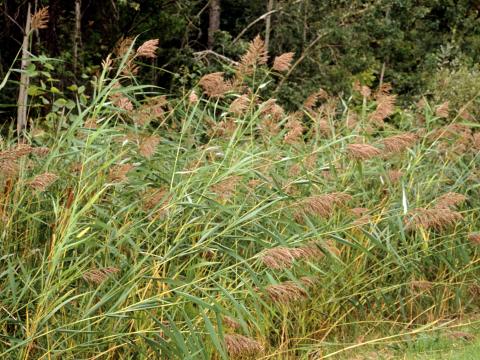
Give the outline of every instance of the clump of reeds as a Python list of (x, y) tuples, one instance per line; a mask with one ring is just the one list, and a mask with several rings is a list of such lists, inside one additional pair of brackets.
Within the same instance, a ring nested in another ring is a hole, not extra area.
[(264, 347), (256, 340), (239, 334), (226, 334), (224, 337), (225, 341), (225, 345), (227, 350), (228, 355), (233, 358), (250, 357), (258, 356), (264, 351)]
[(94, 268), (90, 269), (83, 273), (82, 278), (87, 282), (91, 284), (94, 284), (99, 285), (105, 281), (113, 275), (119, 272), (119, 269), (114, 267), (107, 267), (103, 268)]
[(346, 150), (348, 155), (351, 159), (361, 161), (363, 160), (367, 160), (377, 156), (381, 154), (381, 151), (377, 148), (371, 145), (367, 144), (348, 144)]

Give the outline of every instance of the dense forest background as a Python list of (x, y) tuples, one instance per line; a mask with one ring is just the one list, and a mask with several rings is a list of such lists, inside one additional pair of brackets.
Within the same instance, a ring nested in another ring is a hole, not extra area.
[[(72, 1), (50, 0), (29, 1), (33, 10), (48, 6), (49, 26), (38, 31), (32, 42), (32, 52), (60, 60), (50, 72), (52, 79), (60, 79), (55, 87), (62, 91), (71, 84), (80, 83), (97, 71), (101, 62), (122, 38), (139, 36), (139, 41), (154, 38), (159, 38), (158, 57), (150, 62), (150, 71), (142, 72), (143, 81), (163, 87), (166, 93), (176, 93), (197, 82), (201, 75), (214, 71), (228, 71), (229, 66), (245, 51), (249, 41), (259, 34), (265, 39), (271, 56), (294, 51), (296, 61), (285, 77), (274, 88), (276, 97), (291, 105), (297, 105), (320, 87), (334, 94), (348, 94), (355, 79), (368, 86), (376, 86), (380, 82), (391, 82), (396, 93), (408, 97), (420, 94), (431, 94), (440, 102), (446, 85), (450, 86), (449, 99), (459, 96), (458, 103), (463, 102), (476, 92), (477, 68), (475, 63), (480, 53), (479, 0), (371, 0), (367, 1), (281, 0), (250, 1), (246, 0), (146, 0), (140, 1), (118, 0), (104, 1), (82, 0)], [(1, 5), (0, 28), (0, 77), (3, 78), (16, 59), (21, 46), (28, 2), (24, 0), (2, 0)], [(0, 99), (5, 111), (14, 110), (17, 89), (14, 82), (10, 82), (8, 91), (3, 91)]]

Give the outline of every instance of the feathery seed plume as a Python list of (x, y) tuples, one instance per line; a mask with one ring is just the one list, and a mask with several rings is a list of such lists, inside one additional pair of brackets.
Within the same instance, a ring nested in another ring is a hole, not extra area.
[(468, 240), (474, 245), (479, 246), (480, 244), (480, 233), (470, 233), (468, 236)]
[(47, 6), (40, 9), (32, 16), (31, 23), (31, 29), (34, 30), (38, 30), (47, 28), (49, 19), (48, 6)]
[(228, 355), (233, 358), (242, 358), (246, 357), (257, 356), (262, 353), (264, 349), (262, 345), (257, 341), (248, 337), (238, 334), (226, 334), (224, 337), (226, 347)]
[(448, 118), (449, 114), (449, 101), (446, 101), (439, 106), (438, 106), (435, 112), (435, 114), (437, 117), (444, 118)]
[(207, 74), (200, 79), (199, 84), (203, 89), (206, 94), (210, 97), (218, 97), (220, 98), (224, 96), (226, 92), (230, 91), (232, 89), (232, 85), (224, 80), (223, 72), (217, 72), (213, 73)]
[(156, 51), (158, 48), (159, 39), (152, 39), (146, 41), (137, 49), (136, 54), (136, 55), (140, 57), (151, 58), (156, 58)]
[(42, 173), (44, 174), (37, 175), (33, 180), (28, 183), (29, 186), (34, 189), (41, 192), (45, 191), (48, 186), (49, 186), (58, 179), (58, 175), (51, 173)]
[(156, 150), (156, 148), (160, 141), (160, 137), (159, 136), (151, 135), (153, 136), (148, 136), (143, 138), (140, 140), (139, 153), (143, 156), (147, 158), (151, 158), (154, 154)]
[(250, 100), (247, 95), (243, 94), (235, 99), (230, 105), (229, 108), (229, 112), (233, 113), (235, 115), (239, 116), (243, 115), (250, 105)]
[(402, 134), (396, 135), (388, 137), (382, 140), (382, 143), (386, 151), (393, 153), (399, 153), (411, 146), (417, 141), (418, 137), (415, 133), (404, 133)]
[(115, 274), (119, 272), (119, 269), (114, 267), (107, 267), (103, 268), (94, 268), (90, 269), (83, 274), (82, 276), (85, 281), (91, 284), (95, 284), (98, 285), (102, 283), (108, 279), (110, 277)]
[(265, 46), (264, 42), (258, 34), (250, 43), (249, 48), (245, 54), (241, 56), (239, 64), (237, 70), (238, 76), (249, 75), (252, 73), (256, 65), (263, 65), (267, 63), (268, 59), (268, 52)]
[(349, 144), (346, 149), (349, 157), (354, 160), (367, 160), (372, 158), (381, 154), (381, 151), (375, 147), (371, 145), (367, 144)]
[(449, 192), (439, 197), (436, 201), (435, 207), (438, 208), (454, 208), (459, 204), (463, 202), (467, 199), (465, 195), (454, 192)]
[(421, 228), (430, 229), (438, 231), (444, 230), (454, 225), (459, 221), (463, 219), (462, 215), (458, 212), (452, 210), (448, 208), (434, 208), (430, 209), (418, 208), (413, 210), (410, 214), (410, 219), (406, 218), (405, 221), (407, 230), (410, 230), (414, 228)]
[(119, 164), (115, 165), (110, 169), (109, 174), (109, 180), (112, 182), (122, 182), (127, 180), (127, 173), (133, 169), (135, 167), (131, 164), (127, 163), (125, 164)]
[(275, 57), (274, 62), (272, 69), (276, 71), (283, 72), (288, 71), (291, 65), (291, 63), (293, 59), (294, 53), (292, 52), (288, 52)]

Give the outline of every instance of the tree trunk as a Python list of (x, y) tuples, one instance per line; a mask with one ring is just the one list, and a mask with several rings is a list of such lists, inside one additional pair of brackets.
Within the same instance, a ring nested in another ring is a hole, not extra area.
[(220, 29), (220, 13), (221, 9), (220, 0), (210, 0), (209, 15), (208, 39), (208, 41), (207, 45), (209, 49), (212, 49), (214, 44), (214, 33)]
[(271, 11), (273, 10), (274, 6), (274, 0), (268, 0), (267, 9), (267, 13), (269, 14), (266, 18), (265, 38), (265, 47), (267, 50), (268, 51), (269, 50), (269, 46), (271, 29)]
[(75, 0), (75, 27), (74, 38), (73, 45), (74, 43), (73, 52), (73, 64), (74, 72), (76, 75), (78, 64), (78, 50), (81, 45), (81, 40), (82, 42), (81, 35), (81, 0)]
[(20, 79), (19, 92), (17, 106), (17, 135), (20, 139), (26, 127), (27, 123), (27, 108), (28, 98), (29, 76), (26, 72), (26, 70), (30, 63), (29, 44), (29, 38), (31, 26), (31, 6), (28, 2), (28, 10), (22, 46), (22, 52), (21, 69), (22, 71)]

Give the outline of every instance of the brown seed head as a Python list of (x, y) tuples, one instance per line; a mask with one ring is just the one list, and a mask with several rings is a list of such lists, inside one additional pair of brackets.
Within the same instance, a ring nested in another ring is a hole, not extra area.
[(156, 58), (156, 51), (158, 48), (159, 39), (152, 39), (145, 42), (137, 49), (136, 54), (138, 57), (155, 58)]
[(160, 137), (159, 136), (151, 135), (153, 136), (148, 136), (144, 137), (140, 140), (139, 153), (143, 156), (147, 158), (151, 158), (154, 154), (156, 150), (156, 148), (160, 141)]
[(387, 172), (387, 176), (389, 180), (392, 184), (398, 183), (402, 176), (403, 176), (403, 172), (401, 170), (393, 169), (394, 170), (390, 170)]
[(241, 58), (239, 64), (237, 68), (237, 72), (240, 77), (244, 75), (250, 75), (253, 71), (256, 66), (266, 64), (268, 60), (268, 52), (265, 46), (264, 42), (258, 34), (251, 43), (247, 51)]
[(381, 154), (381, 151), (375, 147), (371, 145), (367, 144), (351, 144), (347, 145), (347, 153), (350, 158), (354, 160), (367, 160), (372, 158)]
[(435, 112), (435, 114), (437, 117), (444, 118), (448, 118), (449, 114), (449, 101), (445, 101), (445, 102), (438, 106)]
[(224, 336), (226, 349), (229, 356), (233, 358), (242, 358), (246, 357), (257, 356), (262, 353), (264, 349), (262, 345), (257, 341), (248, 337), (238, 334), (228, 334)]
[(224, 324), (231, 329), (236, 330), (240, 328), (241, 327), (240, 323), (235, 320), (229, 316), (224, 316), (223, 319), (222, 318)]
[(45, 191), (48, 186), (49, 186), (58, 179), (58, 175), (51, 173), (45, 173), (37, 176), (31, 181), (28, 184), (30, 187), (36, 190), (41, 192)]
[(223, 76), (223, 72), (216, 72), (205, 75), (200, 79), (199, 84), (203, 89), (206, 94), (210, 97), (218, 97), (220, 98), (224, 96), (226, 92), (230, 91), (232, 89), (232, 85), (224, 80)]
[(220, 199), (225, 200), (232, 198), (235, 194), (237, 186), (240, 181), (240, 177), (236, 176), (232, 176), (216, 184), (211, 187), (212, 191), (217, 194), (220, 198)]
[(48, 6), (47, 6), (40, 9), (32, 16), (31, 23), (31, 29), (34, 30), (44, 29), (48, 27), (49, 14), (48, 11)]
[(250, 100), (248, 96), (244, 94), (238, 97), (230, 104), (229, 108), (229, 112), (232, 112), (234, 115), (239, 116), (243, 115), (249, 107), (250, 105)]
[(265, 289), (266, 293), (273, 302), (283, 304), (288, 304), (292, 302), (301, 300), (305, 299), (308, 295), (304, 288), (292, 281), (287, 281), (280, 284), (274, 285), (268, 285)]
[(119, 272), (119, 269), (114, 267), (108, 267), (104, 268), (93, 268), (86, 271), (82, 276), (85, 281), (91, 284), (99, 285), (105, 281), (113, 275)]
[(127, 180), (127, 173), (133, 169), (135, 167), (131, 164), (127, 163), (125, 164), (121, 164), (115, 165), (110, 169), (109, 174), (109, 181), (114, 182), (122, 182)]
[(435, 230), (440, 231), (444, 230), (454, 225), (459, 221), (463, 219), (462, 215), (458, 212), (452, 210), (448, 208), (434, 208), (430, 209), (418, 208), (411, 212), (410, 219), (406, 218), (405, 220), (407, 229), (418, 228), (422, 227), (422, 228)]
[(470, 241), (472, 245), (479, 246), (480, 244), (480, 233), (470, 233), (468, 236), (468, 240)]
[(378, 125), (383, 125), (384, 120), (388, 117), (393, 114), (395, 109), (396, 95), (389, 95), (385, 94), (377, 97), (377, 107), (375, 111), (369, 117), (370, 121)]
[(285, 126), (286, 129), (290, 130), (285, 134), (284, 139), (285, 143), (290, 144), (298, 143), (302, 138), (304, 129), (303, 124), (302, 122), (295, 117), (291, 117)]
[(291, 63), (293, 59), (294, 53), (292, 52), (289, 52), (282, 54), (279, 56), (275, 57), (274, 62), (272, 69), (276, 71), (283, 72), (288, 71), (291, 65)]
[(341, 206), (353, 198), (349, 195), (344, 193), (338, 192), (333, 192), (335, 193), (330, 193), (314, 196), (309, 197), (299, 202), (298, 207), (298, 211), (296, 215), (297, 220), (304, 214), (316, 215), (321, 217), (326, 218), (330, 216), (336, 206)]
[(456, 208), (457, 205), (463, 202), (467, 199), (465, 195), (454, 192), (449, 192), (445, 194), (436, 199), (435, 206), (437, 208)]
[(433, 285), (432, 284), (431, 282), (424, 280), (412, 280), (410, 283), (412, 290), (421, 291), (427, 291), (431, 289)]
[(410, 147), (414, 145), (418, 138), (417, 134), (411, 133), (404, 133), (402, 134), (396, 135), (388, 137), (382, 140), (382, 143), (386, 151), (390, 153), (399, 153)]

